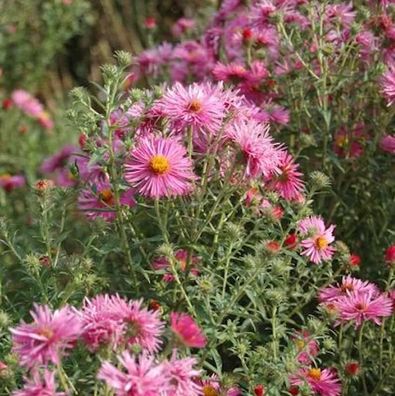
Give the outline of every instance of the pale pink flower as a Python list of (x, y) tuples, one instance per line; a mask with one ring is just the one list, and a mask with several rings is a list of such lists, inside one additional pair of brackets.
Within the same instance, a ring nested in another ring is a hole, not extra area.
[(298, 372), (290, 377), (290, 382), (292, 386), (298, 386), (302, 385), (307, 384), (311, 391), (321, 396), (340, 396), (341, 392), (341, 384), (339, 379), (337, 375), (333, 370), (327, 369), (311, 368), (309, 369), (305, 368), (301, 368)]
[(44, 110), (42, 104), (34, 97), (26, 91), (18, 89), (12, 92), (11, 97), (14, 104), (26, 114), (32, 117), (37, 118)]
[(245, 165), (245, 177), (254, 178), (261, 176), (268, 176), (273, 172), (277, 172), (280, 161), (280, 149), (275, 144), (269, 134), (269, 126), (251, 120), (232, 124), (226, 131), (226, 137), (235, 144), (237, 149), (241, 151), (243, 161)]
[(384, 135), (380, 140), (379, 145), (382, 150), (391, 154), (395, 155), (395, 135)]
[(298, 227), (299, 231), (305, 239), (301, 240), (301, 245), (304, 249), (301, 254), (307, 256), (315, 265), (331, 259), (335, 250), (335, 247), (329, 245), (335, 240), (333, 233), (336, 226), (332, 225), (326, 228), (322, 218), (317, 216), (311, 216), (300, 221)]
[(128, 351), (124, 351), (118, 358), (119, 362), (126, 370), (126, 372), (105, 361), (98, 373), (98, 378), (106, 382), (108, 386), (114, 390), (116, 396), (158, 396), (160, 390), (164, 396), (170, 389), (169, 378), (166, 374), (166, 365), (162, 363), (156, 363), (153, 357), (143, 353), (137, 358), (132, 357)]
[(166, 395), (171, 396), (198, 396), (202, 395), (202, 387), (194, 379), (200, 375), (200, 370), (195, 369), (194, 367), (197, 363), (196, 358), (186, 358), (178, 359), (175, 351), (174, 351), (170, 360), (164, 363), (167, 377), (168, 377), (170, 384), (170, 389)]
[[(80, 193), (78, 199), (78, 206), (80, 211), (90, 220), (96, 220), (98, 217), (108, 222), (114, 221), (116, 217), (116, 207), (115, 194), (109, 181), (100, 179), (97, 180), (88, 184)], [(121, 192), (120, 200), (120, 204), (131, 207), (135, 205), (134, 194), (133, 189), (129, 189), (122, 193)]]
[(377, 295), (377, 293), (371, 292), (364, 293), (354, 292), (340, 298), (336, 302), (339, 313), (339, 322), (349, 321), (353, 321), (356, 328), (361, 326), (364, 321), (372, 321), (378, 325), (382, 324), (380, 318), (391, 316), (393, 312), (392, 305), (392, 300), (384, 294)]
[(293, 200), (298, 199), (302, 192), (304, 188), (304, 184), (302, 180), (302, 174), (299, 170), (299, 166), (294, 160), (292, 156), (286, 151), (282, 151), (280, 155), (280, 162), (278, 166), (278, 172), (270, 175), (267, 179), (268, 187), (274, 190), (282, 197), (287, 200)]
[(13, 350), (18, 354), (21, 365), (29, 367), (40, 365), (45, 365), (50, 362), (55, 364), (59, 364), (66, 351), (74, 347), (74, 344), (81, 332), (81, 322), (76, 313), (67, 306), (53, 312), (46, 306), (35, 305), (33, 310), (30, 312), (33, 319), (33, 323), (27, 324), (23, 323), (17, 327), (10, 330), (12, 334)]
[(131, 153), (130, 158), (125, 165), (125, 180), (130, 183), (144, 196), (152, 198), (157, 198), (184, 195), (191, 192), (192, 188), (192, 183), (195, 178), (192, 161), (187, 156), (186, 148), (175, 138), (148, 137), (140, 140), (139, 144)]
[(225, 115), (224, 108), (220, 95), (222, 90), (222, 86), (215, 86), (208, 84), (192, 84), (186, 87), (177, 82), (173, 87), (167, 90), (157, 104), (161, 109), (163, 114), (169, 118), (174, 128), (181, 131), (188, 127), (192, 127), (196, 129), (203, 129), (212, 132), (218, 131)]
[(345, 296), (355, 292), (360, 294), (365, 293), (372, 293), (372, 295), (378, 295), (379, 291), (377, 287), (373, 284), (367, 281), (363, 281), (359, 279), (355, 278), (350, 275), (346, 275), (348, 276), (343, 276), (341, 283), (335, 286), (331, 286), (324, 288), (319, 291), (319, 298), (320, 302), (331, 302), (335, 301), (339, 299), (339, 297)]
[(55, 380), (55, 376), (54, 372), (48, 371), (46, 368), (41, 376), (39, 371), (33, 371), (31, 379), (25, 379), (25, 383), (23, 388), (12, 393), (12, 396), (66, 396), (66, 393), (62, 392), (57, 392), (57, 386)]
[(124, 343), (131, 345), (136, 344), (151, 354), (159, 350), (162, 343), (161, 337), (164, 328), (164, 324), (160, 319), (160, 312), (156, 311), (150, 310), (142, 306), (143, 300), (138, 300), (126, 301), (122, 298), (114, 295), (110, 302), (110, 309), (116, 317), (117, 317), (125, 324), (125, 331), (123, 335)]
[(193, 319), (192, 317), (187, 314), (181, 313), (172, 312), (170, 315), (171, 329), (176, 335), (179, 341), (183, 344), (189, 347), (199, 348), (203, 348), (207, 345), (207, 340), (202, 331)]

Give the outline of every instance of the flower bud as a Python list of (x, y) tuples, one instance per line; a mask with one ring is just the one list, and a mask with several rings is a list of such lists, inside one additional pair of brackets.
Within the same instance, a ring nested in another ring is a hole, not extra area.
[(331, 183), (329, 177), (323, 173), (319, 171), (315, 171), (310, 174), (310, 178), (313, 186), (314, 187), (320, 190), (320, 189), (324, 189), (329, 187)]

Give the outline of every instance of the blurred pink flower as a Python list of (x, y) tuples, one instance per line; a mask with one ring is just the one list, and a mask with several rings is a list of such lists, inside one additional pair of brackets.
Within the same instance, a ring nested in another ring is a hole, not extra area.
[(1, 175), (0, 176), (0, 188), (3, 188), (6, 192), (10, 192), (15, 189), (18, 188), (25, 186), (26, 182), (25, 177), (21, 175), (14, 175), (12, 176), (8, 174), (3, 174)]
[(207, 345), (207, 340), (202, 331), (193, 319), (188, 314), (172, 312), (170, 315), (171, 329), (176, 335), (179, 341), (183, 344), (189, 347), (199, 348), (203, 348)]
[(25, 379), (25, 383), (23, 388), (12, 393), (12, 396), (68, 396), (65, 392), (56, 392), (57, 386), (55, 380), (55, 373), (45, 369), (42, 376), (39, 371), (33, 371), (31, 379)]
[(379, 145), (382, 150), (394, 155), (395, 155), (395, 135), (386, 135), (382, 137), (379, 143)]
[(18, 89), (13, 91), (11, 95), (11, 98), (14, 104), (26, 114), (32, 117), (37, 118), (42, 112), (43, 114), (44, 109), (41, 103), (27, 91)]

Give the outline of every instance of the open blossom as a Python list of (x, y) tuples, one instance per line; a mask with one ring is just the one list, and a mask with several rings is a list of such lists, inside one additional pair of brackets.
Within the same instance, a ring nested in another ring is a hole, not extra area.
[(167, 197), (188, 194), (192, 189), (192, 183), (195, 178), (192, 161), (187, 156), (186, 148), (175, 138), (148, 137), (140, 140), (139, 145), (130, 153), (130, 158), (125, 165), (125, 180), (133, 185), (137, 189), (139, 193), (146, 197), (155, 198)]
[(295, 163), (294, 159), (290, 154), (283, 150), (280, 155), (280, 161), (278, 167), (279, 171), (270, 175), (267, 179), (268, 187), (275, 190), (280, 196), (287, 200), (293, 200), (299, 198), (304, 188), (304, 184), (301, 178), (302, 174), (299, 170), (299, 165)]
[(202, 331), (193, 319), (192, 317), (187, 314), (181, 313), (172, 312), (170, 315), (171, 329), (177, 336), (180, 342), (189, 347), (199, 348), (203, 348), (206, 346), (207, 340)]
[(337, 300), (341, 297), (348, 295), (355, 292), (362, 294), (363, 293), (372, 293), (372, 295), (378, 295), (379, 291), (377, 287), (373, 284), (367, 281), (363, 281), (359, 279), (355, 278), (350, 275), (346, 275), (348, 276), (343, 276), (341, 283), (335, 286), (331, 286), (324, 288), (319, 291), (319, 298), (320, 302), (332, 302)]
[(391, 154), (395, 155), (395, 135), (384, 135), (380, 140), (379, 145), (382, 150)]
[(387, 101), (389, 107), (395, 100), (395, 69), (391, 69), (384, 73), (379, 82), (381, 87), (381, 89)]
[[(78, 207), (89, 220), (94, 220), (98, 218), (101, 218), (108, 222), (114, 221), (116, 217), (115, 204), (116, 206), (115, 194), (110, 183), (105, 180), (97, 179), (96, 182), (89, 183), (80, 193), (78, 199)], [(134, 194), (133, 189), (129, 189), (122, 193), (121, 192), (120, 200), (120, 204), (132, 207), (135, 205)]]
[(335, 226), (332, 225), (326, 228), (322, 218), (317, 216), (311, 216), (299, 222), (298, 229), (304, 239), (301, 240), (301, 245), (304, 249), (301, 254), (307, 256), (313, 263), (318, 264), (324, 261), (330, 260), (332, 258), (335, 248), (329, 245), (335, 240), (333, 233)]
[(0, 188), (2, 188), (7, 192), (9, 192), (17, 188), (21, 188), (21, 187), (25, 186), (26, 182), (25, 177), (21, 175), (15, 175), (4, 174), (0, 175)]
[(169, 118), (174, 128), (181, 131), (188, 127), (207, 130), (211, 132), (215, 132), (219, 130), (222, 121), (225, 115), (224, 110), (224, 105), (221, 99), (221, 86), (215, 86), (208, 84), (193, 84), (186, 87), (180, 83), (176, 83), (172, 88), (168, 89), (158, 103), (159, 107), (165, 116)]
[(137, 358), (132, 357), (128, 351), (124, 351), (118, 358), (120, 363), (126, 371), (118, 368), (105, 360), (98, 374), (98, 378), (105, 381), (109, 387), (114, 390), (116, 396), (158, 396), (158, 389), (165, 395), (170, 389), (169, 378), (166, 374), (166, 365), (163, 363), (156, 363), (153, 357), (143, 353)]
[(66, 396), (66, 393), (62, 392), (57, 392), (57, 385), (55, 381), (55, 376), (54, 372), (49, 371), (45, 368), (43, 375), (40, 375), (39, 371), (33, 371), (31, 379), (26, 379), (24, 386), (22, 389), (14, 391), (11, 396)]
[[(190, 267), (188, 269), (188, 261), (189, 251), (182, 249), (178, 249), (175, 253), (174, 257), (177, 271), (179, 270), (183, 272), (189, 271), (193, 276), (199, 275), (199, 271), (197, 267), (199, 262), (199, 258), (193, 255), (191, 257)], [(162, 256), (155, 259), (150, 265), (156, 270), (165, 270), (166, 272), (163, 276), (163, 280), (166, 282), (170, 282), (174, 281), (174, 276), (171, 270), (171, 266), (169, 261), (166, 257)]]
[(11, 97), (14, 104), (26, 114), (30, 116), (35, 118), (39, 116), (44, 110), (42, 104), (34, 97), (28, 92), (23, 90), (18, 89), (12, 92)]
[(164, 363), (166, 370), (166, 375), (169, 379), (171, 389), (165, 394), (169, 396), (198, 396), (202, 395), (202, 387), (194, 379), (200, 375), (200, 371), (194, 368), (197, 363), (196, 359), (192, 358), (186, 358), (178, 359), (175, 350), (170, 360)]
[(292, 386), (296, 388), (301, 385), (307, 384), (311, 391), (318, 395), (323, 396), (340, 396), (341, 392), (341, 384), (338, 377), (334, 371), (329, 369), (311, 368), (302, 368), (295, 374), (290, 377), (290, 382)]
[(196, 23), (194, 19), (186, 18), (182, 17), (175, 22), (171, 29), (172, 30), (172, 34), (176, 37), (178, 37), (185, 33), (194, 27)]
[(318, 354), (319, 350), (319, 345), (317, 341), (312, 337), (308, 331), (304, 330), (295, 333), (293, 337), (294, 342), (298, 353), (296, 358), (299, 363), (306, 365), (311, 364), (313, 358)]
[(255, 178), (262, 175), (267, 176), (278, 171), (278, 167), (280, 163), (280, 150), (273, 141), (268, 132), (269, 128), (268, 125), (258, 123), (254, 121), (246, 121), (233, 124), (226, 132), (226, 137), (233, 142), (242, 155), (242, 160), (245, 165), (245, 173), (246, 177)]
[(34, 321), (30, 324), (22, 323), (17, 327), (10, 330), (12, 334), (13, 350), (19, 356), (21, 365), (31, 367), (38, 365), (44, 365), (50, 362), (55, 364), (59, 364), (63, 355), (65, 354), (67, 350), (73, 348), (74, 344), (81, 332), (81, 323), (79, 317), (68, 307), (62, 308), (53, 312), (46, 306), (35, 305), (31, 315)]
[(349, 321), (353, 321), (356, 328), (361, 326), (364, 321), (372, 321), (378, 325), (382, 324), (380, 318), (384, 317), (391, 316), (393, 311), (391, 298), (383, 294), (378, 295), (372, 292), (364, 293), (354, 292), (335, 301), (339, 312), (339, 318), (340, 322)]

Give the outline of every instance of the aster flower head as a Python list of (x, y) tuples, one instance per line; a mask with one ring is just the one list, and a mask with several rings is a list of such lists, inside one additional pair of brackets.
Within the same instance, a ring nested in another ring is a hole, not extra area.
[(68, 396), (63, 392), (57, 392), (57, 386), (55, 380), (55, 373), (45, 369), (42, 375), (40, 375), (39, 371), (34, 371), (31, 379), (26, 379), (25, 383), (23, 388), (12, 393), (12, 396)]
[(335, 301), (339, 312), (339, 322), (346, 322), (350, 321), (354, 322), (356, 328), (360, 327), (364, 321), (372, 321), (378, 325), (381, 325), (381, 318), (391, 316), (393, 312), (393, 307), (391, 298), (384, 294), (377, 295), (377, 293), (370, 292), (364, 293), (354, 292)]
[(379, 82), (381, 89), (382, 92), (387, 101), (388, 106), (392, 105), (395, 100), (395, 68), (391, 68), (387, 71), (386, 71), (380, 79)]
[(178, 359), (176, 352), (174, 350), (170, 361), (165, 362), (166, 371), (166, 375), (169, 379), (171, 389), (166, 393), (170, 396), (198, 396), (202, 395), (202, 387), (194, 379), (200, 375), (200, 371), (194, 368), (197, 363), (196, 358), (186, 358)]
[(304, 365), (308, 365), (312, 363), (312, 358), (318, 354), (319, 350), (319, 345), (317, 341), (312, 337), (307, 330), (296, 332), (293, 336), (293, 340), (297, 350), (297, 358), (296, 356), (298, 362)]
[(158, 396), (158, 390), (161, 390), (162, 394), (166, 396), (166, 392), (170, 390), (169, 378), (166, 374), (166, 366), (162, 363), (156, 363), (154, 357), (143, 353), (137, 358), (132, 357), (128, 351), (125, 351), (117, 358), (125, 370), (116, 367), (107, 361), (103, 363), (97, 377), (106, 382), (107, 385), (114, 390), (116, 396)]
[(180, 342), (185, 345), (189, 347), (198, 348), (203, 348), (207, 345), (207, 340), (202, 331), (193, 319), (192, 317), (187, 314), (181, 313), (172, 312), (170, 315), (171, 328), (174, 333), (177, 337)]
[(23, 323), (16, 327), (10, 330), (12, 334), (13, 350), (19, 357), (21, 365), (31, 368), (38, 365), (44, 365), (50, 362), (55, 364), (59, 364), (66, 351), (73, 348), (74, 344), (81, 332), (81, 322), (77, 314), (67, 306), (53, 312), (46, 306), (35, 305), (31, 313), (34, 322), (29, 324)]
[(382, 150), (389, 153), (393, 155), (395, 155), (395, 135), (385, 135), (380, 139), (379, 146), (381, 149)]
[(354, 292), (362, 294), (365, 293), (371, 293), (374, 295), (378, 295), (379, 291), (377, 287), (373, 284), (367, 281), (363, 281), (359, 279), (355, 278), (350, 275), (346, 275), (348, 276), (343, 276), (341, 283), (335, 286), (331, 286), (324, 288), (319, 291), (319, 298), (320, 302), (333, 302), (337, 300), (341, 297), (346, 296)]
[(130, 158), (125, 165), (125, 180), (130, 183), (144, 196), (152, 198), (158, 198), (182, 195), (192, 192), (192, 183), (195, 179), (192, 161), (188, 158), (186, 148), (175, 138), (148, 137), (140, 140), (139, 145), (131, 152)]
[(301, 241), (301, 245), (304, 249), (300, 254), (307, 256), (315, 265), (331, 259), (335, 250), (335, 247), (329, 245), (335, 240), (333, 233), (335, 226), (332, 225), (326, 228), (322, 218), (317, 216), (311, 216), (304, 219), (298, 224), (298, 230), (304, 239)]
[(341, 384), (339, 379), (337, 375), (334, 371), (329, 369), (311, 368), (302, 368), (295, 374), (290, 377), (290, 381), (291, 385), (297, 387), (306, 383), (313, 393), (322, 396), (340, 396), (341, 392)]
[(3, 188), (6, 192), (10, 192), (15, 189), (25, 186), (26, 182), (25, 177), (21, 175), (15, 175), (4, 174), (0, 175), (0, 188)]
[(186, 87), (180, 83), (176, 83), (175, 85), (167, 90), (157, 104), (161, 109), (163, 114), (169, 118), (175, 130), (182, 131), (189, 127), (206, 130), (212, 132), (218, 131), (225, 115), (224, 109), (224, 105), (219, 94), (222, 88), (221, 86), (214, 86), (207, 83), (201, 84), (194, 83)]
[[(115, 194), (109, 180), (103, 180), (99, 178), (95, 181), (88, 184), (80, 193), (78, 199), (78, 206), (81, 212), (90, 220), (96, 220), (98, 217), (108, 222), (114, 221), (116, 217), (115, 204), (116, 206)], [(129, 189), (121, 194), (120, 200), (120, 204), (131, 207), (135, 205), (134, 194), (133, 189)]]
[(269, 127), (265, 124), (261, 124), (251, 120), (247, 120), (232, 124), (226, 131), (226, 137), (236, 146), (243, 158), (242, 159), (245, 165), (245, 176), (249, 178), (255, 178), (262, 175), (267, 176), (278, 171), (278, 167), (280, 163), (280, 150), (275, 144), (269, 134)]
[(42, 104), (34, 97), (28, 92), (24, 90), (19, 89), (12, 92), (11, 97), (14, 104), (26, 114), (32, 117), (38, 117), (44, 110)]
[(280, 161), (278, 167), (279, 171), (276, 173), (270, 175), (267, 180), (268, 184), (268, 187), (274, 190), (283, 198), (287, 200), (293, 200), (298, 199), (301, 194), (303, 190), (304, 186), (302, 179), (302, 174), (299, 170), (299, 165), (295, 163), (293, 158), (287, 151), (282, 151), (280, 155)]

